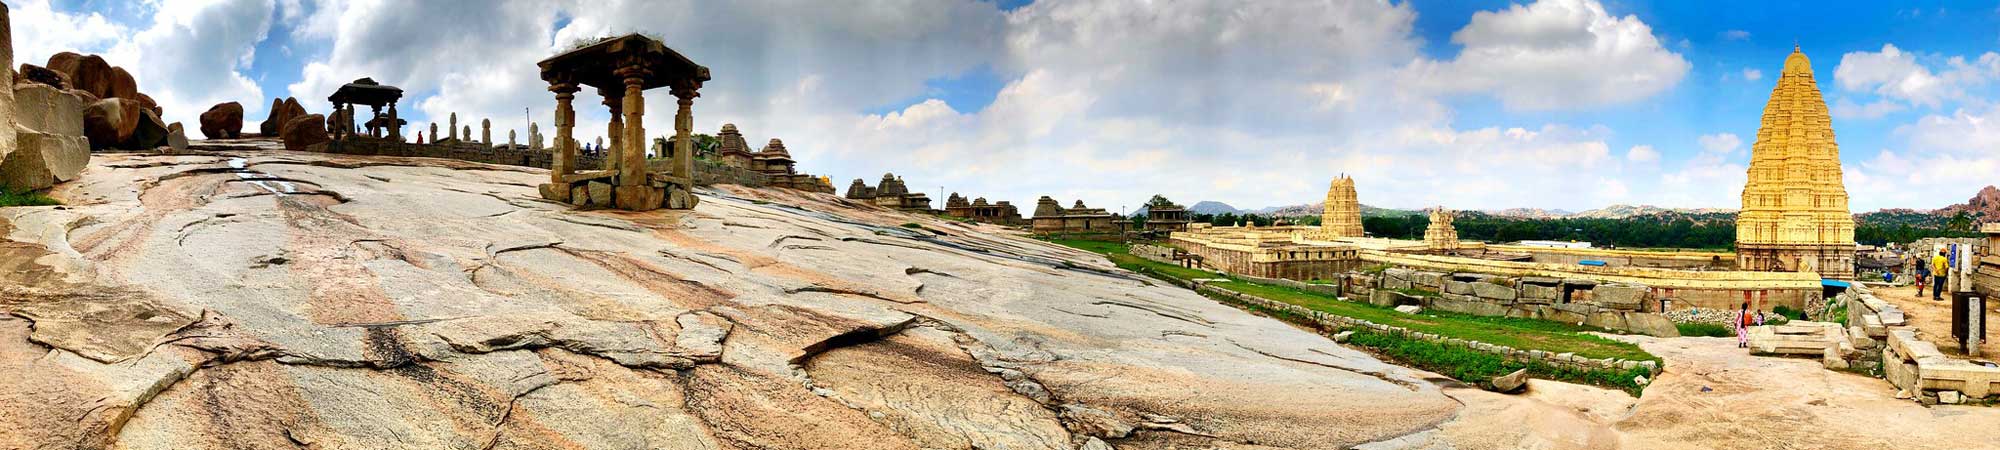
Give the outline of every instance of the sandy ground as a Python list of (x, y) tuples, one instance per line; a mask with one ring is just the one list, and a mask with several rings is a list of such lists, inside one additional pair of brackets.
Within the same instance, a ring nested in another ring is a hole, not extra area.
[[(1928, 289), (1920, 297), (1913, 287), (1879, 288), (1872, 291), (1878, 298), (1896, 305), (1904, 311), (1908, 324), (1918, 328), (1920, 338), (1937, 346), (1940, 351), (1953, 356), (1965, 356), (1963, 350), (1951, 336), (1951, 302), (1948, 297), (1941, 301), (1931, 300)], [(1989, 358), (2000, 357), (2000, 342), (1996, 342), (1995, 326), (1988, 324), (1988, 340), (1981, 347), (1982, 354)], [(2000, 302), (1989, 302), (1988, 320), (2000, 319), (2000, 311), (1991, 308), (2000, 308)]]

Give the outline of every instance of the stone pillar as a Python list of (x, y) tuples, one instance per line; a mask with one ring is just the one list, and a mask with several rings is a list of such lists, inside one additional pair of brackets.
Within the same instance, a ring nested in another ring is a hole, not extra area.
[(469, 122), (468, 125), (462, 126), (462, 130), (459, 135), (461, 142), (466, 141), (470, 141), (471, 136)]
[(565, 84), (553, 85), (550, 90), (556, 93), (557, 104), (555, 122), (556, 131), (555, 142), (555, 155), (551, 163), (552, 184), (556, 185), (566, 195), (569, 188), (565, 176), (575, 169), (577, 162), (577, 150), (571, 137), (574, 120), (574, 111), (572, 106), (573, 94), (579, 90), (576, 84)]
[(675, 134), (671, 174), (676, 180), (691, 188), (694, 177), (693, 169), (692, 119), (691, 106), (694, 98), (700, 96), (694, 87), (675, 87), (671, 92), (677, 99), (677, 109), (675, 119)]
[(389, 131), (388, 135), (391, 140), (399, 143), (403, 142), (403, 138), (400, 132), (400, 124), (396, 103), (392, 102), (388, 106), (388, 123)]
[(429, 135), (431, 138), (431, 140), (434, 144), (439, 138), (439, 132), (437, 123), (433, 122), (430, 125), (430, 130)]
[(528, 137), (530, 149), (535, 150), (542, 150), (543, 146), (543, 137), (540, 135), (538, 125), (534, 122), (530, 122), (528, 129)]
[(510, 129), (508, 132), (508, 139), (509, 139), (507, 147), (510, 151), (516, 147), (516, 135), (515, 131)]
[(450, 114), (449, 119), (449, 125), (447, 129), (452, 139), (461, 139), (461, 136), (458, 132), (459, 128), (455, 112)]
[(644, 108), (643, 93), (645, 78), (643, 69), (629, 68), (619, 70), (619, 75), (624, 76), (625, 92), (623, 97), (625, 118), (622, 131), (622, 136), (614, 134), (613, 147), (622, 150), (622, 163), (620, 176), (624, 178), (626, 183), (639, 184), (647, 183), (646, 167), (643, 143), (645, 139), (643, 121)]
[(482, 119), (482, 124), (481, 143), (490, 146), (492, 142), (491, 138), (490, 119)]
[[(343, 126), (347, 127), (351, 130), (354, 125), (354, 116), (352, 106), (350, 106), (347, 113), (344, 116), (344, 121)], [(370, 125), (367, 132), (370, 137), (379, 138), (384, 136), (383, 130), (379, 127)], [(383, 116), (382, 106), (376, 105), (371, 105), (371, 120), (363, 123), (373, 122), (372, 118), (378, 118)]]
[(600, 88), (599, 93), (603, 99), (603, 103), (609, 110), (609, 120), (605, 136), (609, 137), (611, 147), (606, 147), (605, 143), (606, 137), (599, 137), (594, 146), (603, 157), (603, 169), (622, 173), (621, 169), (624, 161), (618, 144), (624, 128), (623, 105), (623, 97), (625, 93), (619, 88)]

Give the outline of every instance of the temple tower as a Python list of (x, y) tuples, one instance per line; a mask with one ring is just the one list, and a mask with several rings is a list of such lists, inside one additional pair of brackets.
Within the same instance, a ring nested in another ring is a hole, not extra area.
[(1765, 109), (1758, 133), (1751, 150), (1751, 161), (1736, 224), (1739, 267), (1745, 270), (1770, 271), (1817, 271), (1825, 278), (1852, 279), (1855, 255), (1854, 224), (1843, 182), (1839, 154), (1827, 107), (1817, 88), (1809, 60), (1797, 47), (1788, 57)]
[(1332, 180), (1324, 203), (1320, 231), (1327, 237), (1364, 237), (1365, 233), (1362, 224), (1357, 191), (1352, 178), (1342, 174)]
[(1456, 251), (1459, 245), (1458, 235), (1453, 224), (1455, 213), (1440, 206), (1431, 210), (1429, 214), (1429, 224), (1425, 232), (1425, 241), (1433, 252), (1448, 253)]

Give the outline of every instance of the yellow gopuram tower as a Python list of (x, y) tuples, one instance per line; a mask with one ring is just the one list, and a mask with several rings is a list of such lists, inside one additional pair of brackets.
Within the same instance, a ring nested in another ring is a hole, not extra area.
[(1737, 221), (1737, 247), (1739, 267), (1745, 270), (1818, 272), (1824, 278), (1853, 279), (1855, 254), (1854, 223), (1843, 182), (1839, 154), (1827, 107), (1817, 88), (1808, 58), (1796, 48), (1788, 58), (1764, 111), (1759, 131), (1751, 150), (1751, 161)]
[(1357, 191), (1352, 178), (1342, 174), (1332, 180), (1324, 202), (1320, 228), (1321, 235), (1328, 238), (1348, 237), (1359, 238), (1365, 235), (1361, 218)]

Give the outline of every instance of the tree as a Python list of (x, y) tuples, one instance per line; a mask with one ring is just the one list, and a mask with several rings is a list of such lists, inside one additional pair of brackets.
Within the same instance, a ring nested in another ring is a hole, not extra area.
[(1147, 207), (1172, 206), (1175, 204), (1162, 195), (1158, 194), (1154, 194), (1145, 204)]

